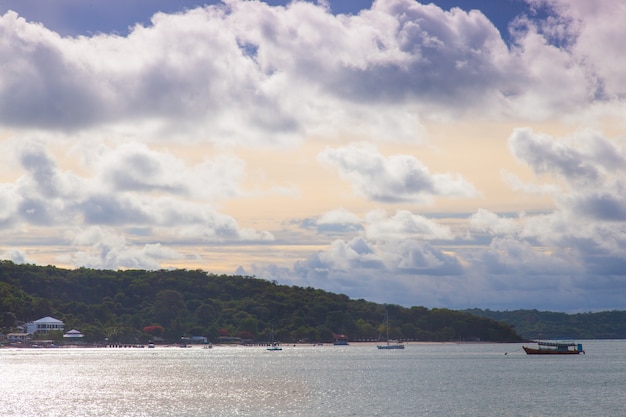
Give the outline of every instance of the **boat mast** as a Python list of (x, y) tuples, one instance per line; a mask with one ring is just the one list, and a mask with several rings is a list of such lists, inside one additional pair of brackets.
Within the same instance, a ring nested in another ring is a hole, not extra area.
[(388, 313), (388, 309), (386, 309), (385, 319), (386, 333), (387, 345), (389, 345), (389, 326)]

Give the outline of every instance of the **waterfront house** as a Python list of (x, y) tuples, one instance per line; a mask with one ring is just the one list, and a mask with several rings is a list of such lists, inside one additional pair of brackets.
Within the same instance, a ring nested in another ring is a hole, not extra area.
[(64, 325), (63, 321), (48, 316), (34, 321), (26, 324), (26, 333), (31, 335), (37, 333), (46, 334), (52, 331), (64, 331)]
[(8, 333), (7, 335), (7, 339), (9, 343), (22, 343), (30, 340), (31, 336), (30, 334), (26, 333)]

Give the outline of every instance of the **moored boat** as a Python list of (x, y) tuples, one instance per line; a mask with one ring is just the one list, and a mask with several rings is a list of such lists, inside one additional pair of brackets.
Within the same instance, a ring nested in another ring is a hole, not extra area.
[(389, 325), (388, 312), (386, 309), (385, 317), (386, 339), (386, 344), (381, 344), (377, 345), (378, 350), (379, 349), (392, 350), (400, 349), (404, 349), (404, 344), (400, 343), (399, 341), (393, 340), (393, 341), (389, 339)]
[(575, 354), (586, 353), (583, 349), (582, 344), (577, 344), (573, 342), (557, 341), (552, 342), (544, 341), (535, 341), (539, 347), (534, 348), (523, 346), (523, 350), (528, 354)]
[(272, 327), (270, 339), (270, 343), (268, 347), (267, 348), (268, 351), (282, 351), (282, 347), (280, 347), (278, 343), (274, 341), (274, 327)]

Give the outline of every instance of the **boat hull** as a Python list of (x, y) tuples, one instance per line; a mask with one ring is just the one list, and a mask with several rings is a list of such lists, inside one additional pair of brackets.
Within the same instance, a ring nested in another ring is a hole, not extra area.
[(539, 349), (531, 348), (523, 346), (524, 351), (529, 355), (533, 354), (539, 354), (544, 355), (548, 354), (553, 355), (567, 355), (585, 353), (577, 350), (568, 350), (546, 349)]
[(377, 345), (377, 348), (380, 349), (386, 349), (391, 350), (404, 349), (404, 345), (398, 344), (396, 345)]

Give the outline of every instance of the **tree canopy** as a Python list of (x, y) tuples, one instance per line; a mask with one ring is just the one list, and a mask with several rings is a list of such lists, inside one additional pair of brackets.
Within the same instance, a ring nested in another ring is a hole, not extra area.
[(626, 339), (626, 311), (610, 311), (569, 314), (565, 313), (533, 310), (494, 311), (488, 310), (473, 309), (466, 311), (472, 314), (490, 318), (507, 323), (515, 327), (516, 331), (525, 338), (531, 339)]
[(378, 304), (361, 299), (353, 300), (346, 296), (312, 288), (281, 285), (271, 281), (245, 276), (216, 275), (199, 270), (130, 270), (116, 271), (81, 268), (72, 270), (50, 266), (18, 265), (8, 261), (0, 261), (0, 308), (3, 332), (10, 330), (18, 320), (27, 321), (50, 315), (64, 321), (67, 328), (79, 328), (87, 341), (97, 342), (105, 339), (127, 343), (144, 342), (158, 336), (170, 342), (180, 341), (181, 337), (204, 336), (215, 342), (220, 336), (235, 337), (262, 342), (268, 341), (273, 327), (276, 340), (283, 342), (330, 342), (339, 334), (346, 335), (352, 340), (376, 340), (384, 330), (383, 317), (388, 310), (390, 336), (397, 339), (427, 341), (473, 340), (492, 341), (519, 341), (520, 337), (510, 325), (488, 318), (453, 310)]

